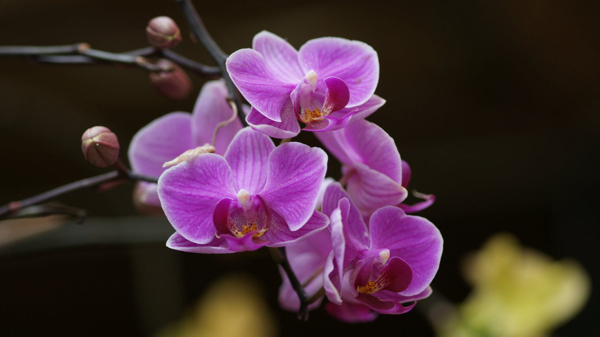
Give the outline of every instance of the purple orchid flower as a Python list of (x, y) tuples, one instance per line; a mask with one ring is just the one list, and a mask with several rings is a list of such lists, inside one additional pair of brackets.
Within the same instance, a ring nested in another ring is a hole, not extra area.
[[(435, 195), (431, 194), (425, 194), (413, 191), (413, 195), (418, 198), (424, 200), (411, 205), (409, 205), (402, 203), (398, 205), (405, 213), (410, 214), (419, 212), (431, 206), (435, 201)], [(406, 161), (402, 160), (402, 186), (407, 188), (411, 178), (411, 174), (412, 170)]]
[(438, 269), (442, 252), (443, 240), (439, 231), (433, 224), (424, 218), (406, 215), (399, 207), (386, 206), (373, 213), (367, 226), (358, 210), (340, 184), (334, 183), (327, 188), (323, 204), (323, 212), (330, 215), (332, 242), (333, 249), (328, 258), (324, 270), (324, 288), (330, 303), (325, 306), (328, 312), (339, 319), (346, 321), (367, 321), (375, 318), (374, 312), (386, 314), (400, 314), (410, 311), (418, 300), (431, 295), (430, 284)]
[(383, 129), (373, 123), (363, 120), (355, 123), (341, 130), (329, 132), (317, 133), (317, 136), (325, 146), (343, 165), (342, 169), (344, 176), (341, 180), (346, 183), (348, 194), (361, 211), (364, 217), (368, 217), (376, 210), (384, 206), (400, 204), (407, 196), (407, 191), (402, 182), (403, 175), (401, 158), (394, 141)]
[(235, 52), (227, 59), (227, 69), (237, 87), (252, 107), (247, 119), (248, 125), (274, 138), (292, 138), (300, 132), (299, 120), (306, 125), (304, 130), (313, 131), (329, 131), (342, 128), (366, 117), (383, 105), (385, 101), (374, 94), (379, 77), (379, 66), (377, 54), (373, 48), (362, 42), (330, 37), (314, 39), (307, 42), (297, 51), (285, 40), (269, 32), (263, 31), (253, 38), (253, 49), (243, 49)]
[[(193, 114), (181, 112), (174, 112), (158, 118), (138, 131), (133, 138), (128, 151), (129, 160), (134, 171), (143, 174), (158, 177), (165, 171), (162, 164), (177, 157), (186, 151), (207, 144), (211, 144), (215, 129), (218, 124), (231, 118), (233, 111), (226, 99), (228, 93), (223, 81), (210, 81), (203, 86), (193, 110)], [(223, 154), (238, 131), (242, 129), (241, 122), (237, 119), (219, 130), (215, 143), (215, 153)], [(143, 203), (156, 206), (160, 205), (156, 190), (156, 184), (146, 183), (140, 183), (142, 188), (141, 197)]]
[(224, 156), (213, 154), (203, 154), (168, 169), (159, 178), (158, 193), (164, 213), (177, 232), (168, 240), (167, 246), (176, 250), (199, 253), (227, 253), (257, 249), (263, 246), (280, 247), (314, 234), (328, 225), (328, 218), (323, 214), (314, 210), (320, 186), (324, 178), (327, 164), (327, 156), (323, 150), (294, 142), (284, 144), (276, 148), (270, 137), (246, 127), (235, 136)]

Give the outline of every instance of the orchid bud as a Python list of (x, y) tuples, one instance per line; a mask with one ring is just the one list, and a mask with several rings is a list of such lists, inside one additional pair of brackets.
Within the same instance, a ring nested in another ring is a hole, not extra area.
[(159, 59), (156, 64), (158, 66), (165, 69), (171, 69), (171, 71), (154, 72), (150, 74), (150, 81), (155, 86), (159, 93), (168, 98), (176, 100), (180, 100), (186, 98), (192, 90), (192, 83), (189, 77), (181, 68), (171, 61), (164, 59)]
[(182, 41), (180, 30), (176, 23), (169, 17), (161, 16), (150, 20), (146, 29), (148, 42), (153, 46), (160, 49), (172, 48)]
[(85, 157), (88, 162), (97, 167), (103, 168), (113, 165), (118, 160), (119, 150), (119, 143), (116, 135), (107, 128), (102, 126), (95, 126), (85, 131), (82, 137), (82, 150)]

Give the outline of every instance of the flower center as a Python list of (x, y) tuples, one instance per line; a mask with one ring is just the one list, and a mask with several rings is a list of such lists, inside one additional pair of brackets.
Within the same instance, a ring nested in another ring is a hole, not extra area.
[(314, 121), (318, 120), (322, 120), (325, 117), (324, 114), (319, 107), (315, 107), (314, 109), (305, 108), (304, 111), (300, 114), (300, 118), (303, 123), (307, 124)]
[(233, 205), (229, 210), (229, 215), (226, 226), (229, 232), (234, 236), (240, 238), (246, 236), (248, 233), (255, 232), (251, 235), (255, 238), (258, 238), (265, 234), (268, 230), (268, 224), (270, 220), (270, 216), (269, 211), (262, 201), (261, 197), (251, 195), (248, 191), (241, 189), (238, 193), (237, 205)]

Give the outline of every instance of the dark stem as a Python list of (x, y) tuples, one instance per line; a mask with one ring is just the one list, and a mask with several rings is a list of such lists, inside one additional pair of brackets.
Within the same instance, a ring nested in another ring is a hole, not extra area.
[(12, 202), (4, 206), (0, 207), (0, 220), (11, 217), (16, 214), (18, 215), (20, 210), (26, 207), (42, 203), (68, 193), (85, 188), (95, 187), (105, 183), (120, 180), (142, 181), (154, 183), (157, 183), (158, 179), (156, 178), (134, 173), (123, 167), (107, 173), (73, 182), (53, 189), (35, 196), (19, 201)]
[(291, 267), (287, 258), (286, 249), (285, 247), (279, 247), (277, 250), (279, 254), (278, 262), (281, 266), (289, 279), (292, 286), (298, 296), (300, 303), (298, 314), (298, 319), (305, 321), (308, 320), (308, 313), (309, 297), (299, 281)]
[(190, 0), (176, 0), (193, 34), (204, 47), (206, 49), (213, 60), (218, 66), (221, 72), (222, 77), (226, 84), (230, 98), (234, 100), (238, 110), (238, 115), (243, 126), (249, 126), (246, 122), (246, 117), (241, 102), (240, 96), (226, 69), (226, 62), (228, 55), (221, 50), (221, 49), (212, 38), (205, 27), (195, 8)]
[(177, 64), (183, 68), (198, 75), (202, 76), (209, 79), (216, 79), (221, 78), (221, 71), (218, 67), (208, 66), (189, 59), (179, 54), (167, 49), (163, 50), (159, 50), (159, 54), (165, 58), (170, 60)]
[(34, 46), (10, 46), (0, 47), (0, 56), (17, 57), (29, 57), (35, 62), (52, 64), (75, 65), (115, 65), (133, 67), (138, 67), (150, 71), (170, 71), (170, 69), (165, 69), (160, 67), (149, 61), (146, 57), (164, 57), (193, 73), (208, 79), (215, 79), (220, 78), (221, 70), (217, 67), (207, 66), (184, 57), (179, 54), (169, 50), (162, 50), (151, 47), (147, 47), (122, 53), (113, 53), (92, 49), (85, 43), (79, 43), (77, 44), (62, 46), (46, 46), (42, 47)]
[(0, 46), (0, 56), (12, 56), (29, 57), (39, 55), (47, 55), (68, 54), (72, 54), (77, 53), (78, 49), (85, 43), (78, 43), (78, 44), (59, 46)]

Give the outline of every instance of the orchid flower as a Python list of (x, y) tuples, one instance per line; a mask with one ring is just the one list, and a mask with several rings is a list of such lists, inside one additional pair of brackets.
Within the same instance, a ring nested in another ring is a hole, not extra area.
[(227, 60), (227, 69), (233, 81), (247, 101), (253, 106), (247, 118), (248, 125), (274, 138), (292, 138), (300, 132), (299, 120), (306, 125), (304, 131), (328, 131), (342, 128), (366, 117), (383, 105), (385, 101), (374, 94), (379, 78), (379, 64), (377, 54), (372, 47), (362, 42), (330, 37), (314, 39), (307, 42), (297, 51), (285, 40), (269, 32), (264, 31), (254, 36), (253, 49), (242, 49), (231, 54)]
[[(231, 118), (233, 110), (226, 100), (227, 90), (223, 81), (210, 81), (203, 86), (193, 110), (193, 114), (182, 112), (174, 112), (160, 117), (138, 131), (133, 138), (129, 148), (128, 155), (133, 170), (142, 174), (158, 177), (165, 171), (162, 164), (177, 157), (186, 151), (207, 144), (211, 144), (215, 129), (218, 124)], [(214, 145), (216, 154), (223, 154), (236, 133), (242, 128), (240, 120), (236, 119), (234, 121), (219, 129)], [(149, 183), (139, 183), (142, 190), (140, 198), (143, 203), (156, 206), (160, 205), (156, 190), (158, 185)]]
[(270, 137), (246, 127), (235, 136), (224, 156), (210, 153), (202, 154), (167, 169), (159, 178), (158, 193), (163, 211), (176, 231), (167, 242), (167, 246), (176, 250), (199, 253), (229, 253), (247, 250), (255, 250), (263, 246), (280, 247), (314, 234), (328, 225), (328, 218), (323, 214), (314, 210), (320, 186), (324, 178), (327, 165), (327, 156), (323, 150), (295, 142), (285, 143), (276, 148)]
[(327, 260), (324, 270), (324, 288), (330, 303), (325, 306), (328, 312), (339, 319), (346, 321), (366, 321), (374, 319), (374, 312), (386, 314), (401, 314), (410, 311), (417, 300), (427, 297), (431, 294), (430, 284), (438, 269), (442, 251), (443, 240), (439, 231), (433, 224), (424, 218), (406, 215), (399, 207), (386, 206), (373, 213), (367, 226), (358, 210), (340, 184), (334, 183), (327, 188), (323, 204), (323, 212), (329, 215), (331, 220), (332, 250)]
[(402, 183), (403, 174), (401, 158), (394, 141), (383, 129), (373, 123), (363, 120), (340, 130), (330, 132), (316, 133), (317, 136), (325, 146), (343, 165), (342, 169), (347, 186), (348, 193), (363, 215), (367, 217), (382, 206), (397, 205), (407, 197), (407, 192)]

